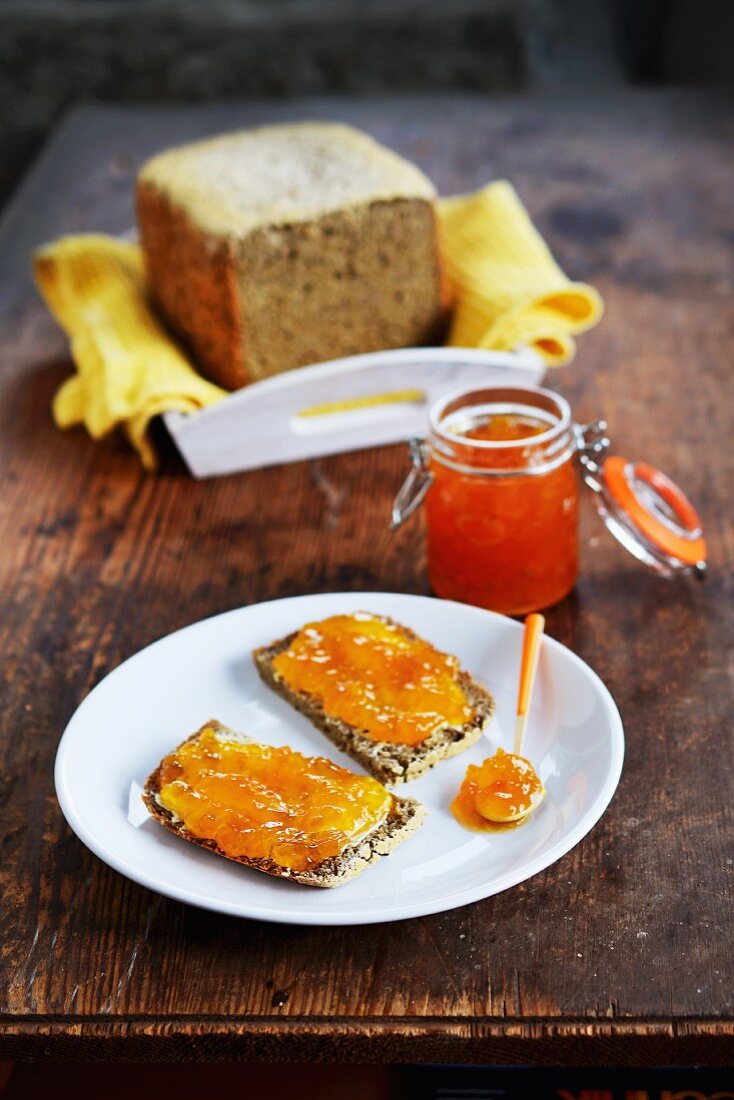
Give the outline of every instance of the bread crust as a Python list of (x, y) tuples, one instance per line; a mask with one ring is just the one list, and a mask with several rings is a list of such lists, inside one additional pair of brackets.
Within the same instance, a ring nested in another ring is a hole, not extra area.
[[(417, 745), (378, 741), (340, 719), (327, 715), (319, 701), (305, 693), (293, 691), (275, 672), (273, 659), (291, 644), (298, 631), (253, 652), (253, 660), (262, 679), (279, 695), (307, 717), (338, 748), (353, 758), (383, 784), (394, 786), (416, 779), (438, 763), (467, 749), (476, 743), (494, 714), (494, 698), (465, 671), (459, 671), (458, 681), (474, 709), (472, 720), (460, 727), (445, 724)], [(386, 616), (372, 616), (401, 629), (411, 640), (418, 637), (414, 632)]]
[[(199, 837), (187, 829), (185, 825), (160, 803), (159, 799), (162, 761), (145, 782), (143, 799), (150, 813), (158, 822), (177, 835), (224, 858), (275, 877), (282, 878), (304, 885), (325, 888), (337, 887), (357, 877), (372, 863), (387, 855), (421, 824), (425, 815), (425, 807), (413, 798), (393, 796), (391, 812), (381, 826), (355, 844), (347, 847), (338, 855), (327, 859), (307, 870), (299, 871), (288, 868), (268, 859), (229, 855), (220, 849), (215, 841)], [(210, 720), (182, 743), (194, 740), (207, 730), (213, 730), (227, 738), (250, 742), (250, 738), (231, 729), (216, 720)]]
[(198, 227), (180, 207), (150, 181), (139, 179), (137, 187), (137, 218), (149, 292), (157, 309), (173, 330), (192, 350), (198, 366), (212, 380), (230, 391), (240, 388), (252, 380), (245, 361), (246, 348), (243, 318), (239, 303), (232, 243), (224, 237), (217, 238)]

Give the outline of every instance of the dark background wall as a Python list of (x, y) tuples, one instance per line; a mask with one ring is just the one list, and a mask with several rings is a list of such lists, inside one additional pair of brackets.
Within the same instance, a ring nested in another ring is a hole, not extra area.
[(734, 77), (734, 0), (0, 0), (0, 194), (7, 192), (60, 113), (78, 101), (197, 101), (237, 97), (289, 96), (334, 91), (352, 94), (458, 88), (497, 91), (637, 82), (724, 84)]

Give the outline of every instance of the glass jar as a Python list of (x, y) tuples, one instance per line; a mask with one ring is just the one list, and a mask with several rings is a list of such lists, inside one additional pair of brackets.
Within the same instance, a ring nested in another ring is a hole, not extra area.
[(393, 528), (399, 526), (425, 499), (429, 581), (436, 595), (516, 616), (557, 603), (573, 589), (579, 568), (578, 524), (580, 485), (577, 468), (580, 463), (585, 483), (596, 493), (599, 512), (610, 530), (631, 552), (666, 576), (682, 570), (704, 575), (706, 551), (697, 515), (679, 489), (652, 468), (605, 455), (609, 447), (604, 420), (581, 426), (574, 423), (568, 402), (560, 395), (539, 387), (487, 387), (449, 395), (430, 409), (427, 439), (410, 441), (413, 468), (393, 503)]

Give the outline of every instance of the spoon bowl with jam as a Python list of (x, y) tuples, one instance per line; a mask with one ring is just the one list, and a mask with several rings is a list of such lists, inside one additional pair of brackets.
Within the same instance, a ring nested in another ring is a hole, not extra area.
[(521, 755), (531, 694), (545, 621), (542, 615), (533, 614), (526, 617), (525, 624), (513, 752), (509, 753), (500, 748), (479, 766), (470, 765), (458, 794), (451, 805), (451, 811), (461, 825), (479, 831), (496, 831), (519, 825), (540, 806), (545, 796), (545, 789), (530, 761)]

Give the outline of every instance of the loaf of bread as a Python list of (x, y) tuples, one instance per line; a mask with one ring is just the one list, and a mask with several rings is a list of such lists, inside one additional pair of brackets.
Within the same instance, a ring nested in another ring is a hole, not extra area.
[(163, 152), (148, 162), (139, 174), (137, 200), (139, 229), (152, 299), (170, 325), (191, 347), (204, 374), (230, 390), (295, 367), (358, 353), (434, 342), (439, 338), (445, 314), (433, 186), (418, 168), (357, 130), (338, 124), (309, 122), (237, 132)]
[[(342, 885), (361, 874), (365, 869), (385, 856), (411, 835), (422, 822), (425, 815), (425, 808), (414, 798), (392, 796), (388, 815), (382, 823), (367, 835), (344, 848), (341, 852), (303, 870), (295, 870), (283, 865), (272, 858), (252, 858), (223, 851), (215, 840), (206, 838), (191, 830), (186, 823), (164, 805), (161, 795), (163, 760), (146, 781), (143, 799), (151, 815), (160, 823), (183, 839), (250, 868), (305, 885), (326, 888)], [(205, 735), (212, 735), (224, 742), (252, 743), (246, 735), (235, 731), (215, 720), (211, 720), (187, 740), (196, 741)], [(304, 768), (310, 760), (304, 757)], [(242, 782), (246, 785), (247, 779), (243, 775)]]

